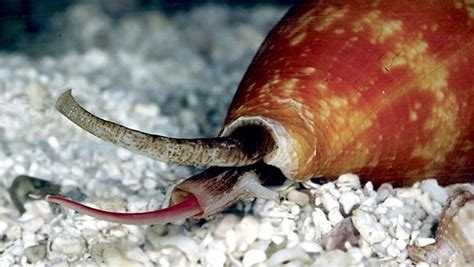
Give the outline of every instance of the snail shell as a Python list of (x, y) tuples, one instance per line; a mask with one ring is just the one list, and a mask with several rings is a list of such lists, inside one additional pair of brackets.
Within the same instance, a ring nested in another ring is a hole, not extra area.
[(442, 185), (471, 179), (474, 172), (474, 73), (474, 17), (469, 2), (437, 1), (357, 1), (305, 1), (293, 7), (270, 33), (253, 60), (242, 81), (229, 109), (222, 135), (227, 135), (245, 125), (263, 125), (272, 135), (277, 147), (264, 157), (265, 163), (278, 167), (287, 177), (297, 181), (317, 177), (336, 177), (342, 173), (353, 172), (377, 185), (387, 182), (397, 185), (409, 185), (417, 180), (429, 177), (438, 177)]

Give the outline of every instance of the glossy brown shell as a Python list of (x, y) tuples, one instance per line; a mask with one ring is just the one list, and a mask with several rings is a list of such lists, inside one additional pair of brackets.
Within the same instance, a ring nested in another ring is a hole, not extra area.
[(426, 177), (439, 177), (442, 184), (463, 181), (473, 181), (474, 161), (474, 7), (466, 1), (427, 0), (406, 2), (389, 0), (385, 1), (317, 1), (300, 4), (292, 8), (271, 32), (261, 47), (242, 80), (228, 113), (222, 135), (227, 135), (237, 127), (248, 124), (260, 124), (270, 129), (279, 147), (264, 158), (266, 162), (281, 169), (287, 177), (299, 180), (322, 176), (335, 176), (347, 172), (353, 172), (372, 179), (375, 184), (390, 182), (401, 185)]

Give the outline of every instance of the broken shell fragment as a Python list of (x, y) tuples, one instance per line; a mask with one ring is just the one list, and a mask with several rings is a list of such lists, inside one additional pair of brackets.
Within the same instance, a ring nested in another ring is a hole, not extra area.
[(409, 246), (408, 251), (409, 255), (413, 260), (439, 264), (442, 266), (464, 266), (468, 263), (474, 263), (474, 195), (467, 190), (463, 189), (454, 193), (448, 200), (445, 208), (442, 214), (435, 237), (437, 243), (423, 247)]

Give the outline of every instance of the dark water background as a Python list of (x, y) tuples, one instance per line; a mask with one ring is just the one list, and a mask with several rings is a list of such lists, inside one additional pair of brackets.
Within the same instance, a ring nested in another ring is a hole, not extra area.
[[(0, 0), (0, 50), (21, 52), (29, 54), (41, 54), (41, 49), (37, 47), (51, 39), (47, 31), (51, 26), (51, 22), (54, 17), (61, 14), (68, 6), (80, 2), (80, 0)], [(87, 1), (81, 0), (84, 2), (90, 2), (99, 4), (103, 9), (104, 13), (108, 14), (112, 18), (118, 19), (124, 16), (152, 10), (160, 10), (165, 13), (170, 14), (190, 9), (199, 5), (212, 4), (229, 5), (238, 7), (268, 4), (280, 5), (284, 6), (296, 2), (295, 0), (205, 0), (180, 0), (176, 1), (172, 0), (163, 0), (159, 1), (147, 0), (91, 0)]]

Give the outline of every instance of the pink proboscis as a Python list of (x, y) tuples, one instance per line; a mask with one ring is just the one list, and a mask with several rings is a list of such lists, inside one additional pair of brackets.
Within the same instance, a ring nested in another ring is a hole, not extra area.
[(140, 225), (163, 224), (191, 217), (202, 213), (202, 210), (195, 196), (190, 195), (180, 202), (164, 209), (146, 212), (130, 213), (124, 213), (107, 211), (101, 210), (84, 205), (80, 203), (64, 197), (56, 195), (47, 195), (46, 200), (72, 209), (80, 213), (99, 219), (117, 223), (126, 224)]

